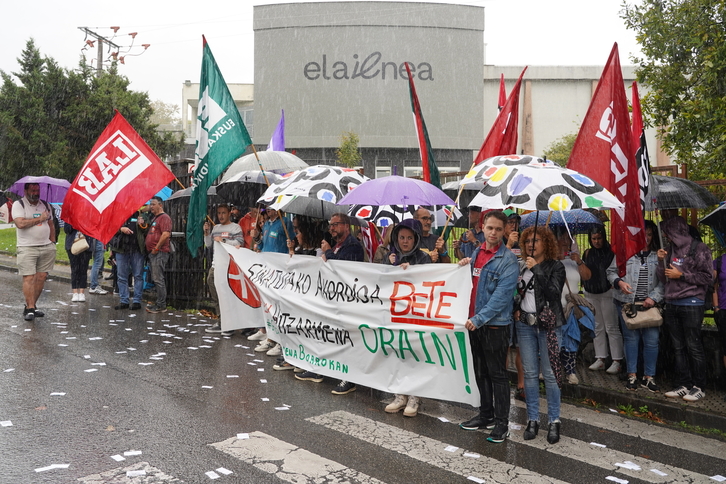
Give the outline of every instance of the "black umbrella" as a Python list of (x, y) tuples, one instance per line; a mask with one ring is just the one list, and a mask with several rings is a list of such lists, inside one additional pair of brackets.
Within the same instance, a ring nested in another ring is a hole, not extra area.
[(718, 199), (705, 188), (692, 181), (681, 178), (667, 176), (651, 175), (651, 181), (645, 207), (645, 211), (688, 208), (705, 209), (718, 203)]
[(266, 191), (268, 187), (267, 183), (273, 184), (282, 178), (274, 173), (264, 173), (256, 169), (256, 171), (251, 171), (241, 172), (231, 176), (225, 176), (220, 184), (216, 185), (216, 191), (217, 195), (226, 201), (234, 204), (238, 206), (249, 207), (256, 206), (258, 198)]
[(713, 229), (714, 233), (722, 246), (726, 246), (726, 203), (722, 203), (718, 208), (701, 219), (699, 223), (707, 225)]

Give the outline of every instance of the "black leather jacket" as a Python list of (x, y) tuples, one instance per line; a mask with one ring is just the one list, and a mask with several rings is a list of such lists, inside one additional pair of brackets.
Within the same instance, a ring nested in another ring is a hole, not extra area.
[[(566, 273), (565, 267), (560, 261), (548, 259), (534, 266), (532, 270), (534, 277), (534, 282), (533, 287), (535, 295), (536, 307), (538, 315), (542, 311), (548, 302), (556, 317), (556, 326), (559, 327), (565, 324), (565, 318), (561, 300), (562, 291), (565, 283)], [(523, 274), (526, 269), (526, 265), (524, 261), (520, 261), (520, 274)], [(519, 310), (519, 304), (514, 308)]]

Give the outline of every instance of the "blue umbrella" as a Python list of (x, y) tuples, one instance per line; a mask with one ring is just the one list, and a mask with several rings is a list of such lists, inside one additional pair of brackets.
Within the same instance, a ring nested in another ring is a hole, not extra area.
[[(566, 223), (571, 234), (576, 234), (587, 233), (591, 228), (604, 225), (598, 217), (587, 211), (582, 209), (576, 209), (565, 211), (539, 211), (537, 226), (559, 227), (564, 228)], [(532, 212), (522, 216), (520, 227), (523, 230), (534, 225), (538, 213)]]

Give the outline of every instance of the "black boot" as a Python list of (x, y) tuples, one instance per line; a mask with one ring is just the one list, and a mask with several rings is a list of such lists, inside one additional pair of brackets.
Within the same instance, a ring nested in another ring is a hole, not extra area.
[(539, 425), (537, 421), (529, 420), (523, 436), (524, 440), (532, 440), (538, 435)]
[(549, 423), (549, 430), (547, 436), (547, 441), (551, 444), (557, 443), (560, 439), (560, 421), (556, 422)]

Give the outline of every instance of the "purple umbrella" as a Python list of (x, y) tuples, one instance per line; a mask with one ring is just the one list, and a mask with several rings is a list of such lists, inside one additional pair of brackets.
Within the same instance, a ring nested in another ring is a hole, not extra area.
[(8, 190), (22, 197), (25, 193), (24, 188), (25, 183), (37, 183), (40, 187), (40, 199), (52, 203), (62, 203), (67, 192), (71, 184), (67, 180), (55, 178), (48, 176), (26, 176), (16, 181)]
[(336, 203), (340, 205), (394, 205), (398, 206), (419, 205), (431, 206), (438, 205), (453, 205), (454, 201), (441, 190), (430, 183), (415, 179), (393, 175), (385, 177), (369, 180), (356, 187)]

